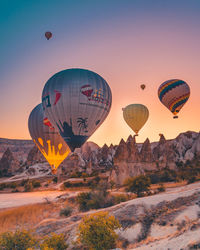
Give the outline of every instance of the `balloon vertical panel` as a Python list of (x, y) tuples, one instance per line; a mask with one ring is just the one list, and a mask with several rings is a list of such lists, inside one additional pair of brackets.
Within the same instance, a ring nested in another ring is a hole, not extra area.
[(100, 76), (92, 71), (81, 69), (69, 69), (57, 73), (48, 80), (43, 90), (42, 97), (43, 108), (46, 115), (52, 123), (52, 124), (58, 128), (61, 135), (69, 146), (72, 151), (76, 148), (82, 146), (83, 144), (103, 122), (107, 116), (110, 110), (112, 101), (112, 96), (110, 88), (106, 81)]
[(62, 161), (67, 157), (70, 152), (69, 148), (66, 144), (63, 139), (58, 132), (52, 125), (48, 118), (44, 116), (43, 107), (42, 109), (42, 104), (38, 104), (32, 111), (29, 117), (28, 124), (30, 134), (34, 142), (51, 166), (53, 170), (56, 170)]

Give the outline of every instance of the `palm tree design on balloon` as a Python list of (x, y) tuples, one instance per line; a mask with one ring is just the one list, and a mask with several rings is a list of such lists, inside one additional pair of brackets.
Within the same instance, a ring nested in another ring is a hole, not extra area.
[(79, 117), (78, 119), (77, 117), (77, 121), (79, 129), (79, 136), (81, 133), (83, 129), (86, 134), (88, 132), (87, 127), (88, 129), (88, 123), (87, 125), (88, 118), (83, 118)]

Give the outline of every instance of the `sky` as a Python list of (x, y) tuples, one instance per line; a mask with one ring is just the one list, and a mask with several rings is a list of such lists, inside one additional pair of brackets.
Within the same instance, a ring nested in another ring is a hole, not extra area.
[[(199, 132), (200, 122), (200, 0), (61, 0), (0, 0), (0, 27), (1, 33), (0, 56), (0, 137), (16, 139), (30, 139), (28, 128), (28, 118), (31, 111), (37, 104), (41, 103), (41, 94), (46, 81), (56, 72), (69, 68), (82, 68), (91, 70), (101, 75), (108, 83), (112, 91), (113, 101), (111, 111), (102, 125), (89, 139), (101, 146), (105, 143), (118, 144), (122, 137), (125, 141), (129, 135), (134, 134), (123, 119), (122, 108), (129, 104), (140, 103), (146, 105), (149, 110), (149, 119), (139, 133), (137, 141), (142, 142), (148, 137), (151, 142), (159, 140), (159, 133), (163, 133), (167, 139), (175, 138), (178, 134), (189, 130)], [(157, 93), (158, 88), (163, 81), (176, 78), (188, 82), (192, 95), (179, 114), (179, 119), (173, 119), (172, 113), (159, 101)], [(47, 41), (43, 34), (48, 30), (53, 33), (53, 38)], [(146, 88), (143, 92), (140, 88), (140, 84), (145, 84)]]

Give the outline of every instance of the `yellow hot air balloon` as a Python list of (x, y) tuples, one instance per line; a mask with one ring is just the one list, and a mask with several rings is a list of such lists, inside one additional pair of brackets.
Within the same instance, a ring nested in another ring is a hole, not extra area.
[(138, 135), (139, 130), (143, 127), (147, 120), (149, 116), (149, 112), (146, 106), (145, 106), (141, 104), (131, 104), (122, 109), (123, 111), (123, 115), (124, 119), (131, 129)]

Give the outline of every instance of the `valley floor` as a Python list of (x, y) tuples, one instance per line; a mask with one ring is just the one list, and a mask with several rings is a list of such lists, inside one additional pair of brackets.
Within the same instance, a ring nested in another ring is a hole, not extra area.
[[(145, 250), (149, 249), (158, 250), (179, 250), (200, 249), (198, 248), (191, 248), (191, 246), (200, 246), (200, 181), (189, 185), (171, 188), (167, 188), (165, 192), (146, 197), (138, 198), (124, 202), (114, 206), (99, 210), (107, 211), (115, 216), (120, 222), (122, 227), (118, 232), (119, 238), (118, 247), (121, 249), (132, 249)], [(59, 233), (64, 233), (68, 244), (72, 247), (71, 243), (76, 237), (77, 226), (83, 216), (89, 214), (97, 212), (97, 210), (93, 210), (83, 213), (79, 212), (76, 203), (71, 204), (73, 207), (72, 215), (66, 218), (59, 215), (60, 209), (69, 203), (69, 199), (73, 203), (73, 198), (77, 195), (78, 191), (37, 191), (39, 192), (15, 193), (5, 193), (0, 195), (0, 228), (12, 229), (13, 225), (19, 225), (19, 221), (28, 228), (31, 226), (39, 235), (45, 235), (52, 232)], [(10, 208), (16, 206), (19, 208)], [(13, 223), (14, 219), (17, 222)]]
[(32, 192), (12, 193), (1, 193), (0, 196), (0, 209), (5, 208), (17, 207), (25, 205), (38, 203), (42, 203), (46, 201), (51, 201), (55, 200), (55, 198), (61, 195), (65, 194), (68, 196), (66, 197), (75, 196), (77, 192), (73, 191), (67, 191), (69, 192), (63, 191), (38, 191), (36, 192)]

